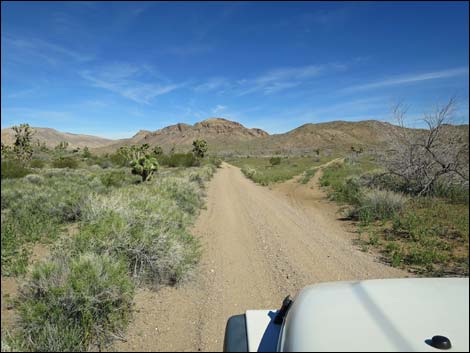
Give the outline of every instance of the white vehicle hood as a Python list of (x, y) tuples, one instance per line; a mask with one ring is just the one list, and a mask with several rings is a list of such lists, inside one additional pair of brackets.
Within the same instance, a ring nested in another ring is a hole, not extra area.
[(445, 336), (450, 339), (452, 347), (449, 351), (469, 351), (469, 280), (465, 279), (403, 279), (329, 283), (307, 287), (300, 292), (287, 316), (281, 335), (279, 350), (286, 351), (440, 351), (425, 342), (436, 335)]

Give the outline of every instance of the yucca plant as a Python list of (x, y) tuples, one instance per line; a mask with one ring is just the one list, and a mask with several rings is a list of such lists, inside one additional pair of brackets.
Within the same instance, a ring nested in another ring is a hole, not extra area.
[(154, 172), (158, 170), (159, 165), (157, 159), (153, 157), (148, 155), (143, 156), (138, 158), (131, 161), (132, 174), (139, 175), (142, 177), (142, 181), (145, 182), (150, 180)]

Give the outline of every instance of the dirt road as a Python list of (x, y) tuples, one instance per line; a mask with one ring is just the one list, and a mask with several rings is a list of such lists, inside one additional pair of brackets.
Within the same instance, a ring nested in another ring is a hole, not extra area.
[(353, 234), (348, 232), (336, 213), (337, 208), (326, 200), (316, 184), (320, 171), (308, 185), (302, 185), (293, 180), (270, 189), (259, 186), (244, 177), (238, 168), (225, 164), (208, 186), (207, 209), (202, 212), (193, 230), (194, 234), (200, 238), (205, 246), (202, 261), (192, 280), (179, 288), (165, 288), (157, 292), (141, 291), (136, 295), (136, 307), (138, 311), (126, 335), (127, 342), (118, 342), (112, 349), (138, 351), (195, 351), (215, 351), (223, 349), (223, 336), (227, 318), (253, 308), (277, 308), (287, 294), (294, 295), (305, 285), (326, 281), (349, 280), (407, 276), (404, 272), (380, 264), (373, 257), (357, 250), (352, 244)]

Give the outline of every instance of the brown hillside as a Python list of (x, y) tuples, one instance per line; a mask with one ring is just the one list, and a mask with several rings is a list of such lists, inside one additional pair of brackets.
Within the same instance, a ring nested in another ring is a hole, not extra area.
[[(66, 133), (68, 132), (62, 132), (49, 128), (33, 127), (35, 133), (32, 140), (36, 141), (45, 142), (46, 146), (50, 147), (54, 147), (62, 141), (68, 142), (70, 148), (83, 147), (87, 146), (90, 148), (95, 148), (104, 146), (112, 142), (113, 140), (103, 138), (89, 135)], [(1, 141), (5, 144), (10, 145), (14, 143), (14, 131), (10, 128), (1, 129)]]
[[(270, 135), (261, 129), (248, 129), (239, 123), (220, 118), (213, 118), (191, 125), (181, 123), (169, 126), (153, 132), (142, 130), (131, 138), (120, 140), (95, 151), (100, 152), (112, 152), (122, 145), (147, 143), (151, 145), (161, 145), (166, 152), (174, 146), (177, 151), (187, 151), (191, 149), (192, 141), (197, 138), (203, 138), (207, 140), (209, 145), (209, 152), (224, 155), (236, 154), (249, 155), (295, 154), (310, 153), (317, 149), (324, 151), (336, 152), (349, 150), (353, 147), (373, 148), (387, 145), (394, 137), (394, 131), (401, 128), (389, 123), (372, 120), (355, 122), (337, 121), (314, 124), (306, 124), (286, 133)], [(445, 128), (451, 133), (459, 133), (468, 141), (468, 125), (454, 126), (450, 125)], [(420, 133), (424, 130), (415, 129), (416, 133)]]
[(144, 131), (142, 130), (130, 139), (119, 140), (115, 143), (96, 150), (99, 152), (111, 152), (121, 146), (128, 144), (134, 144), (147, 143), (151, 145), (161, 145), (166, 152), (174, 146), (176, 151), (186, 151), (191, 148), (193, 140), (200, 138), (204, 138), (209, 144), (211, 151), (225, 151), (225, 146), (237, 146), (251, 140), (255, 140), (270, 135), (261, 129), (250, 129), (245, 127), (240, 123), (221, 118), (210, 118), (192, 125), (181, 123), (175, 124), (153, 132)]

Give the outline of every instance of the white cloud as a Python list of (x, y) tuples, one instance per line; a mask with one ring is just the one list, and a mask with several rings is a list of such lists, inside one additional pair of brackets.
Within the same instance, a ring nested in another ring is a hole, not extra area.
[(346, 69), (345, 65), (334, 63), (320, 65), (311, 65), (295, 67), (288, 67), (276, 68), (258, 76), (231, 81), (225, 78), (219, 77), (213, 78), (194, 87), (195, 92), (207, 92), (219, 90), (219, 94), (228, 90), (240, 96), (253, 93), (261, 93), (267, 95), (276, 93), (309, 83), (315, 78), (327, 72), (336, 71), (342, 71)]
[(2, 42), (3, 42), (16, 51), (12, 55), (18, 56), (19, 55), (28, 57), (34, 57), (39, 58), (51, 64), (57, 64), (62, 59), (71, 59), (80, 62), (85, 62), (93, 60), (93, 56), (89, 54), (74, 50), (51, 42), (36, 38), (27, 38), (29, 39), (7, 36), (2, 38)]
[(468, 75), (469, 71), (467, 67), (460, 67), (462, 68), (457, 68), (445, 70), (412, 75), (400, 76), (394, 78), (390, 78), (383, 80), (361, 85), (357, 85), (346, 88), (343, 90), (349, 92), (365, 90), (384, 87), (391, 86), (413, 83), (430, 80), (447, 78), (464, 75)]
[(214, 115), (218, 115), (225, 111), (226, 111), (227, 107), (228, 106), (220, 105), (220, 104), (218, 105), (214, 108), (212, 110), (212, 114)]
[(184, 83), (177, 84), (169, 82), (148, 82), (148, 78), (151, 74), (146, 66), (137, 66), (126, 64), (113, 64), (104, 69), (91, 71), (84, 71), (80, 74), (83, 78), (92, 83), (93, 86), (107, 90), (139, 103), (146, 104), (150, 104), (155, 97), (168, 93), (184, 86)]
[(217, 90), (222, 89), (222, 90), (230, 86), (228, 80), (222, 77), (216, 77), (208, 80), (194, 87), (195, 92), (208, 92)]
[(243, 86), (239, 94), (244, 95), (255, 92), (261, 92), (267, 95), (270, 94), (275, 93), (298, 86), (320, 74), (327, 68), (324, 66), (320, 66), (308, 65), (310, 66), (295, 67), (281, 68), (275, 69), (252, 79), (246, 79), (238, 82)]

